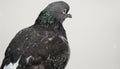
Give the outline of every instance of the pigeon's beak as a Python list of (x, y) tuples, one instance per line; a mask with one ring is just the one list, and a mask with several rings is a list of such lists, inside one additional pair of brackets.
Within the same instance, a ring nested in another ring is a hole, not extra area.
[(66, 14), (66, 18), (72, 18), (72, 15), (70, 14)]

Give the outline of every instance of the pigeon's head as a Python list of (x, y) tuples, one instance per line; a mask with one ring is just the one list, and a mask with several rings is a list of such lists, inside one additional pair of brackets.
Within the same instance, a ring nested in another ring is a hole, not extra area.
[(56, 1), (58, 2), (54, 2), (48, 5), (40, 14), (38, 18), (40, 19), (42, 23), (54, 23), (54, 21), (57, 21), (61, 23), (67, 18), (72, 18), (71, 14), (68, 14), (69, 8), (70, 8), (68, 4), (66, 2), (62, 1)]
[(63, 1), (57, 1), (59, 2), (54, 2), (48, 5), (45, 9), (45, 11), (51, 12), (51, 15), (58, 19), (58, 20), (61, 19), (69, 18), (73, 17), (69, 14), (67, 14), (69, 10), (69, 8), (70, 8), (68, 4)]

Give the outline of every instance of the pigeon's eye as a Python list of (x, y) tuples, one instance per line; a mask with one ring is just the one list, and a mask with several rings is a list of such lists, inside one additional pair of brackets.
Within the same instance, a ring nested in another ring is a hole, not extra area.
[(67, 14), (67, 9), (64, 9), (63, 12), (63, 14)]

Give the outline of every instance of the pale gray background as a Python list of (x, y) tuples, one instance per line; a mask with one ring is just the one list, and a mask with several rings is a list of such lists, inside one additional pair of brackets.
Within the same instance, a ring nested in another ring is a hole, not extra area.
[[(68, 19), (64, 22), (64, 26), (67, 32), (67, 35), (69, 40), (71, 51), (71, 57), (66, 69), (120, 69), (120, 0), (66, 0), (66, 2), (70, 4), (71, 8), (70, 12), (73, 16), (73, 18), (72, 19)], [(12, 39), (18, 31), (33, 24), (38, 15), (42, 9), (46, 7), (47, 5), (56, 0), (0, 0), (0, 65), (5, 54), (4, 53), (6, 48)]]

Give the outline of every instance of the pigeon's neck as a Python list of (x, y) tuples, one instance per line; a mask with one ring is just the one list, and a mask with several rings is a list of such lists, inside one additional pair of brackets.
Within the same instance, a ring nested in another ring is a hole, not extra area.
[(62, 23), (53, 17), (50, 13), (51, 12), (46, 11), (42, 11), (36, 20), (36, 21), (34, 25), (36, 25), (40, 27), (45, 28), (50, 30), (51, 29), (55, 31), (60, 31), (60, 30), (64, 31), (64, 29)]
[(49, 11), (42, 11), (36, 20), (35, 24), (51, 24), (55, 23), (54, 17), (53, 17)]
[(55, 22), (51, 24), (47, 23), (34, 24), (34, 26), (38, 28), (39, 30), (39, 28), (42, 29), (50, 30), (59, 31), (64, 31), (64, 28), (61, 22), (60, 24), (58, 21), (53, 21)]
[(51, 15), (47, 13), (43, 14), (43, 11), (38, 17), (34, 25), (36, 27), (37, 27), (38, 30), (41, 29), (51, 30), (59, 32), (61, 31), (65, 33), (64, 27), (63, 26), (61, 22), (53, 18), (52, 17)]

